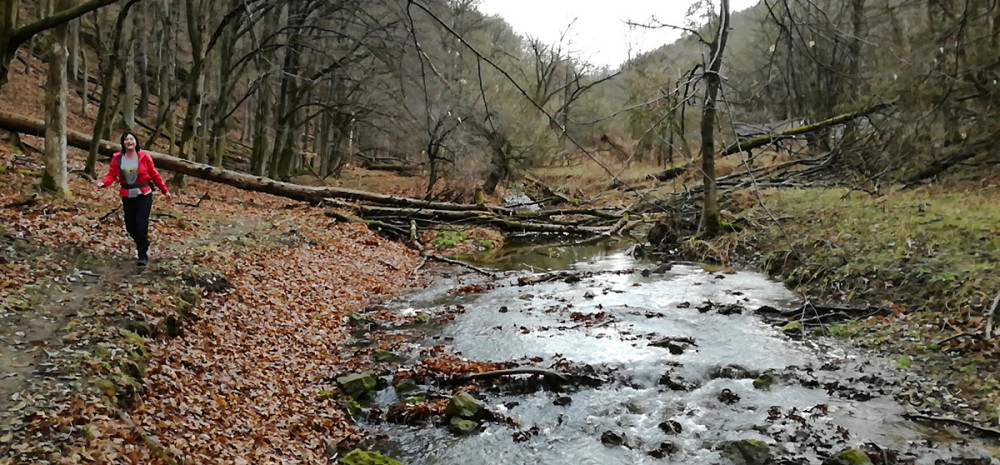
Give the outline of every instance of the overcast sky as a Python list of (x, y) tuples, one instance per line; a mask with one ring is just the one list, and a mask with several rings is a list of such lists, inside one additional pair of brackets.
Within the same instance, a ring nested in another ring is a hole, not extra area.
[[(624, 22), (630, 21), (645, 23), (653, 16), (662, 23), (684, 26), (686, 13), (693, 0), (480, 0), (479, 10), (488, 15), (498, 15), (503, 18), (520, 34), (537, 38), (548, 44), (558, 43), (561, 36), (571, 24), (565, 45), (577, 56), (597, 66), (607, 65), (614, 67), (624, 62), (627, 58), (674, 41), (682, 34), (678, 31), (664, 28), (656, 30), (630, 29)], [(732, 11), (739, 11), (756, 4), (758, 0), (730, 0)]]

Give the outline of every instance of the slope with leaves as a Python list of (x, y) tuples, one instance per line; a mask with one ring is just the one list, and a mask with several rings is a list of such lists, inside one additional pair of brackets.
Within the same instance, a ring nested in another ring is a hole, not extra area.
[[(346, 349), (345, 315), (415, 282), (416, 253), (376, 236), (360, 225), (334, 224), (320, 212), (276, 198), (193, 180), (172, 206), (157, 197), (153, 218), (153, 262), (146, 272), (133, 273), (131, 242), (124, 233), (112, 190), (97, 192), (88, 180), (72, 177), (73, 200), (50, 199), (34, 192), (41, 160), (4, 146), (0, 151), (0, 222), (5, 250), (0, 306), (29, 320), (40, 307), (68, 301), (74, 291), (65, 278), (81, 270), (93, 279), (91, 296), (67, 305), (54, 339), (36, 342), (51, 353), (52, 372), (37, 372), (18, 389), (18, 397), (33, 401), (18, 411), (19, 420), (0, 431), (0, 463), (170, 463), (179, 458), (192, 463), (233, 463), (316, 462), (323, 458), (326, 441), (358, 437), (338, 406), (318, 392), (336, 390), (327, 379), (346, 369), (364, 368), (371, 362)], [(168, 337), (165, 322), (182, 311), (187, 317), (180, 337)], [(154, 336), (146, 341), (122, 327), (141, 322)], [(80, 154), (71, 154), (71, 169), (83, 166)]]

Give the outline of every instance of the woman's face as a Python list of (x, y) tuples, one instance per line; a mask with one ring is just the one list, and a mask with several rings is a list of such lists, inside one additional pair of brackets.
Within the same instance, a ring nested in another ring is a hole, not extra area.
[(134, 149), (136, 146), (136, 140), (134, 136), (130, 134), (124, 138), (123, 144), (125, 149)]

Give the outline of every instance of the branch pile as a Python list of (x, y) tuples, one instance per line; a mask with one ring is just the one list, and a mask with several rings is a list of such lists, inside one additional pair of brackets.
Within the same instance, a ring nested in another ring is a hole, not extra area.
[[(486, 205), (431, 201), (328, 186), (304, 186), (193, 162), (152, 151), (146, 150), (153, 158), (158, 168), (232, 186), (244, 190), (261, 192), (319, 205), (325, 205), (349, 212), (349, 216), (335, 212), (329, 215), (342, 219), (361, 222), (407, 235), (412, 223), (424, 227), (448, 224), (488, 226), (510, 233), (534, 232), (585, 235), (608, 235), (616, 233), (625, 227), (622, 214), (607, 210), (584, 208), (560, 209), (533, 211)], [(0, 128), (24, 134), (44, 137), (44, 122), (0, 110)], [(88, 151), (94, 141), (90, 136), (74, 131), (68, 131), (67, 137), (69, 145)], [(99, 153), (109, 156), (120, 149), (117, 144), (100, 140)]]

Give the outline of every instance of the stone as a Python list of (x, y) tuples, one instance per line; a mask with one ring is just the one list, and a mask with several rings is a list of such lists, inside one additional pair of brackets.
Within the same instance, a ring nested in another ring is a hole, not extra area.
[(770, 374), (764, 374), (757, 378), (753, 380), (753, 388), (760, 390), (770, 390), (771, 387), (775, 380), (774, 376)]
[(391, 352), (387, 350), (380, 349), (373, 351), (373, 358), (378, 362), (387, 362), (393, 360), (396, 356)]
[(664, 441), (659, 444), (657, 448), (649, 451), (647, 454), (654, 458), (661, 459), (676, 452), (680, 450), (680, 448), (677, 444), (668, 441)]
[(465, 391), (461, 391), (453, 395), (446, 409), (445, 414), (446, 418), (458, 417), (466, 419), (471, 419), (476, 418), (485, 407), (484, 403)]
[(621, 446), (625, 445), (626, 441), (626, 436), (622, 433), (617, 433), (609, 430), (604, 432), (601, 437), (601, 443), (607, 447), (614, 447)]
[(737, 364), (728, 364), (730, 365), (718, 366), (709, 371), (708, 377), (711, 379), (717, 379), (721, 378), (726, 379), (752, 379), (758, 377), (759, 373)]
[(418, 390), (419, 386), (415, 382), (411, 380), (407, 380), (399, 382), (395, 386), (395, 391), (399, 394), (404, 394), (412, 392)]
[(859, 449), (848, 449), (840, 452), (822, 462), (823, 465), (872, 465), (872, 461), (865, 452)]
[(585, 293), (584, 296), (584, 297), (588, 299), (592, 299), (596, 297), (596, 295), (593, 291), (588, 289)]
[(360, 450), (356, 449), (347, 454), (339, 459), (337, 463), (344, 465), (403, 465), (401, 462), (374, 452)]
[(377, 382), (375, 375), (371, 372), (365, 372), (358, 374), (354, 374), (338, 377), (337, 382), (346, 394), (355, 399), (360, 399), (369, 395), (371, 391), (375, 389)]
[(766, 443), (754, 440), (740, 440), (738, 441), (727, 441), (720, 444), (719, 448), (723, 457), (729, 459), (735, 465), (764, 465), (769, 463), (772, 459), (769, 447)]
[(788, 323), (781, 328), (782, 333), (791, 337), (798, 337), (802, 336), (803, 331), (803, 327), (801, 323), (797, 321), (793, 321)]
[(449, 430), (456, 435), (467, 435), (472, 433), (479, 426), (476, 422), (458, 417), (452, 417), (449, 423)]
[(676, 421), (672, 420), (668, 420), (658, 424), (659, 429), (668, 434), (680, 434), (682, 431), (682, 426)]

